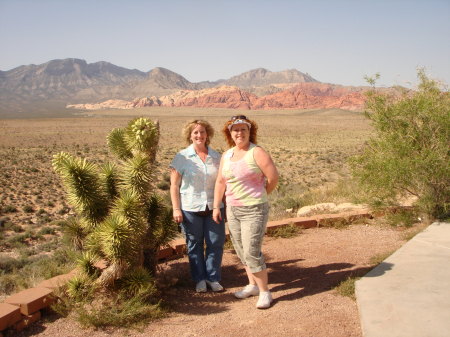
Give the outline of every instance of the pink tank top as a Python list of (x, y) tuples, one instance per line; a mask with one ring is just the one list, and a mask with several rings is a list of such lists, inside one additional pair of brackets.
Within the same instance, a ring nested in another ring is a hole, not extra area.
[(226, 181), (226, 192), (225, 192), (227, 204), (233, 206), (248, 206), (255, 205), (267, 202), (267, 195), (265, 187), (265, 178), (261, 170), (254, 159), (254, 150), (257, 145), (251, 143), (249, 149), (241, 160), (234, 162), (230, 160), (233, 154), (233, 148), (228, 150), (225, 154), (223, 163), (222, 174)]

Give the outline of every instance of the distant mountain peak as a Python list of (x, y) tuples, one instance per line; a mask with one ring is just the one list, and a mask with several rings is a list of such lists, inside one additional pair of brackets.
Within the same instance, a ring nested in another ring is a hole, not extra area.
[(245, 72), (239, 75), (232, 77), (228, 80), (222, 82), (227, 85), (234, 85), (240, 87), (246, 88), (250, 87), (265, 86), (274, 84), (291, 83), (319, 82), (307, 74), (305, 74), (295, 69), (291, 69), (278, 72), (272, 72), (264, 68), (258, 68)]

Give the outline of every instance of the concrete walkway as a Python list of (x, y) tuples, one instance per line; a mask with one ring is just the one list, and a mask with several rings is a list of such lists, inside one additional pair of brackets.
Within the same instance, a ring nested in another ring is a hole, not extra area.
[(361, 279), (356, 282), (356, 296), (364, 337), (450, 337), (450, 223), (433, 223), (407, 243)]

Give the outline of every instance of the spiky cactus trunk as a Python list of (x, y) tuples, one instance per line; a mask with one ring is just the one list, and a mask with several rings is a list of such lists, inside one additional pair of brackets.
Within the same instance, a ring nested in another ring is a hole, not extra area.
[[(112, 130), (107, 138), (110, 149), (118, 158), (118, 164), (109, 163), (99, 166), (66, 153), (62, 152), (54, 156), (53, 167), (62, 178), (67, 194), (69, 203), (75, 208), (79, 218), (70, 222), (68, 229), (74, 236), (72, 241), (77, 249), (82, 251), (84, 258), (80, 259), (80, 265), (89, 277), (97, 277), (95, 282), (101, 286), (110, 286), (134, 269), (144, 267), (154, 275), (156, 271), (157, 254), (160, 246), (167, 243), (174, 235), (176, 228), (172, 222), (170, 214), (154, 191), (152, 181), (159, 136), (159, 124), (144, 118), (138, 118), (131, 121), (126, 128)], [(95, 261), (101, 259), (107, 262), (106, 269), (93, 273)]]

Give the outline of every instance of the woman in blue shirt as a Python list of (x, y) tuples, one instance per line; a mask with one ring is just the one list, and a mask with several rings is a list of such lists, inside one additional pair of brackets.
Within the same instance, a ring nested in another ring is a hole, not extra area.
[[(224, 222), (216, 223), (212, 218), (215, 182), (218, 172), (221, 155), (209, 147), (210, 140), (214, 134), (214, 130), (210, 124), (203, 120), (195, 120), (185, 125), (182, 131), (183, 135), (189, 146), (177, 153), (170, 165), (171, 173), (171, 183), (170, 192), (173, 209), (173, 217), (176, 222), (180, 223), (186, 238), (187, 249), (192, 277), (196, 284), (196, 292), (206, 292), (208, 285), (214, 292), (223, 291), (223, 287), (219, 282), (221, 278), (221, 267), (225, 234)], [(224, 210), (221, 203), (222, 220)], [(206, 250), (203, 248), (206, 242)]]

